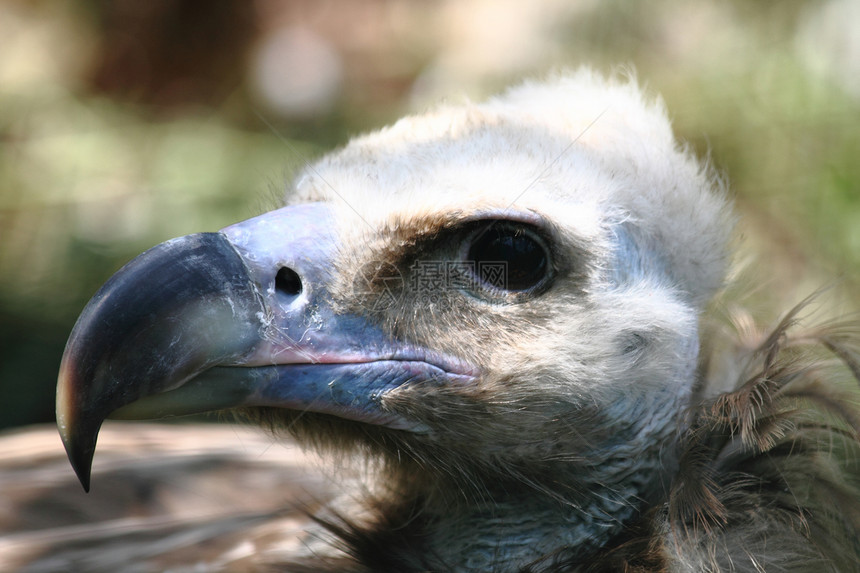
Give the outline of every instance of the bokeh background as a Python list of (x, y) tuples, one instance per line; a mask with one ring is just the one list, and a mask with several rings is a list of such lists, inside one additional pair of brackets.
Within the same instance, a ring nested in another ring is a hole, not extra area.
[(664, 97), (678, 135), (727, 175), (740, 212), (738, 261), (746, 271), (749, 304), (762, 314), (774, 313), (817, 288), (830, 285), (837, 309), (860, 308), (860, 17), (859, 0), (445, 0), (78, 0), (0, 0), (0, 428), (52, 421), (54, 383), (66, 337), (85, 302), (117, 268), (144, 249), (173, 236), (216, 229), (273, 207), (295, 168), (355, 135), (445, 98), (483, 97), (518, 79), (587, 63), (601, 70), (635, 69), (641, 82)]

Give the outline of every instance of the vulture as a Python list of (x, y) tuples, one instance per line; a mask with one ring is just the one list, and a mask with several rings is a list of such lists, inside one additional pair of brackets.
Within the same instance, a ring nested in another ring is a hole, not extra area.
[(447, 103), (356, 139), (302, 169), (279, 208), (216, 232), (187, 235), (155, 246), (127, 264), (90, 300), (69, 337), (57, 383), (57, 421), (68, 458), (87, 490), (100, 427), (107, 418), (137, 420), (222, 410), (330, 458), (332, 477), (356, 465), (361, 481), (343, 481), (339, 494), (309, 511), (303, 539), (275, 570), (378, 572), (860, 572), (860, 414), (855, 378), (860, 376), (858, 323), (846, 318), (807, 327), (797, 324), (812, 304), (806, 300), (765, 331), (723, 300), (735, 218), (723, 177), (675, 138), (662, 103), (644, 94), (632, 78), (606, 77), (585, 68), (522, 84), (480, 103)]

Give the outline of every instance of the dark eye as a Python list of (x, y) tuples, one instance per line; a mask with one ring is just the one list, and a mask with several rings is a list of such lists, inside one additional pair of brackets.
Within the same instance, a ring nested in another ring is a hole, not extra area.
[(538, 285), (546, 278), (550, 268), (549, 257), (545, 244), (535, 233), (524, 226), (508, 222), (495, 222), (478, 229), (471, 239), (471, 243), (468, 248), (467, 261), (475, 263), (475, 271), (480, 282), (499, 289), (509, 291), (528, 291)]

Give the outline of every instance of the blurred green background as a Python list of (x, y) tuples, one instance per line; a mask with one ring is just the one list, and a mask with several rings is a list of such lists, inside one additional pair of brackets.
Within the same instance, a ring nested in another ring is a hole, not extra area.
[(620, 65), (636, 69), (641, 82), (664, 98), (679, 135), (727, 175), (741, 215), (738, 262), (757, 278), (748, 282), (757, 311), (773, 313), (823, 285), (836, 284), (836, 308), (858, 308), (860, 275), (860, 34), (860, 3), (855, 0), (710, 1), (544, 0), (527, 2), (499, 0), (256, 0), (93, 0), (73, 2), (0, 0), (0, 428), (52, 421), (54, 383), (66, 337), (85, 302), (117, 268), (144, 249), (173, 236), (216, 229), (273, 207), (295, 168), (357, 134), (449, 96), (483, 97), (518, 79), (587, 63), (608, 72)]

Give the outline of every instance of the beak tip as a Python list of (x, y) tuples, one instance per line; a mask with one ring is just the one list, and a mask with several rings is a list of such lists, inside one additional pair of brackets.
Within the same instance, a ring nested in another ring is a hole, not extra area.
[(69, 444), (67, 442), (66, 447), (68, 458), (85, 492), (89, 492), (90, 488), (92, 462), (94, 450), (92, 449), (77, 447), (75, 443)]
[(100, 423), (96, 427), (94, 431), (84, 431), (77, 422), (80, 413), (76, 407), (74, 379), (68, 351), (63, 358), (58, 381), (56, 400), (56, 417), (59, 433), (71, 464), (84, 490), (88, 493), (90, 488), (91, 467), (94, 451), (96, 438)]
[(81, 473), (76, 470), (77, 474), (80, 482), (85, 492), (85, 493), (89, 493), (90, 489), (90, 480), (89, 469), (87, 469), (86, 473)]
[(60, 434), (69, 460), (85, 492), (89, 492), (90, 488), (92, 462), (94, 455), (96, 440), (100, 423), (94, 429), (88, 428), (84, 431), (77, 432), (71, 431), (59, 423)]

